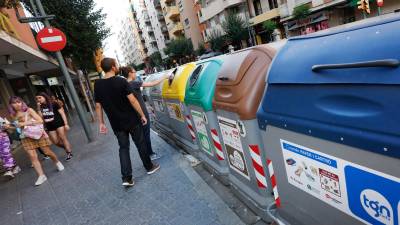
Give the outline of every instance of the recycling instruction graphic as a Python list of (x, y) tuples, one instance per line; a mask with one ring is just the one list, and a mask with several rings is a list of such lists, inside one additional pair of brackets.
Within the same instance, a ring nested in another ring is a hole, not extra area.
[(184, 117), (182, 113), (182, 108), (181, 110), (180, 104), (174, 103), (167, 103), (168, 112), (170, 117), (173, 119), (180, 121), (180, 122), (184, 122)]
[(396, 225), (400, 225), (400, 179), (333, 156), (302, 146), (280, 139), (281, 145), (288, 182), (292, 185), (351, 216), (367, 224)]
[(222, 135), (225, 146), (227, 153), (229, 164), (231, 168), (246, 178), (250, 180), (248, 169), (245, 158), (240, 137), (240, 131), (236, 121), (226, 118), (218, 116), (218, 120)]
[(202, 150), (211, 155), (213, 155), (212, 149), (209, 138), (208, 139), (207, 130), (205, 124), (205, 122), (203, 118), (203, 114), (200, 112), (193, 110), (191, 110), (192, 117), (194, 122), (195, 128), (197, 132), (198, 139), (201, 146)]

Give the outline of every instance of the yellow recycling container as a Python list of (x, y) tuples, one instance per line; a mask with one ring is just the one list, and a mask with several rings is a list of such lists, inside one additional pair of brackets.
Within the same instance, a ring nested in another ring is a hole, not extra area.
[(196, 138), (191, 120), (190, 113), (184, 102), (186, 86), (188, 80), (191, 74), (195, 68), (195, 63), (189, 63), (175, 68), (168, 80), (163, 83), (162, 93), (162, 97), (167, 106), (168, 114), (170, 118), (170, 126), (172, 130), (172, 134), (177, 144), (185, 150), (194, 155), (198, 149), (195, 138)]

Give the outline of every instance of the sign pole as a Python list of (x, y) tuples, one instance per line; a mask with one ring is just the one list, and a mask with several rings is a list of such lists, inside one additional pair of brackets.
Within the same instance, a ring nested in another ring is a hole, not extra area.
[[(62, 55), (60, 51), (56, 51), (55, 54), (62, 72), (67, 83), (68, 90), (70, 91), (74, 104), (76, 107), (78, 115), (84, 129), (87, 138), (90, 143), (94, 140), (92, 134), (92, 132), (89, 125), (84, 112), (76, 91), (74, 87), (73, 83), (66, 65)], [(36, 4), (38, 9), (41, 16), (46, 17), (46, 15), (45, 11), (41, 2), (41, 0), (36, 0)], [(48, 19), (46, 18), (43, 20), (45, 27), (50, 28), (51, 26)]]

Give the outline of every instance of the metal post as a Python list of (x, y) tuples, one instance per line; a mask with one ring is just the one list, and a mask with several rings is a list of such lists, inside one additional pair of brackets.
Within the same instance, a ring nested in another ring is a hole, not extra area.
[[(57, 51), (55, 54), (62, 72), (66, 81), (67, 85), (72, 97), (72, 99), (77, 110), (78, 115), (84, 129), (87, 138), (89, 142), (92, 142), (93, 140), (92, 132), (89, 125), (87, 120), (86, 120), (84, 112), (76, 91), (64, 60), (62, 55), (60, 51)], [(45, 17), (46, 15), (45, 11), (41, 2), (41, 0), (36, 0), (36, 4), (40, 14)], [(49, 22), (49, 21), (46, 17), (43, 21), (46, 28), (52, 27), (51, 26)]]
[(381, 7), (378, 7), (378, 16), (382, 15), (381, 14)]

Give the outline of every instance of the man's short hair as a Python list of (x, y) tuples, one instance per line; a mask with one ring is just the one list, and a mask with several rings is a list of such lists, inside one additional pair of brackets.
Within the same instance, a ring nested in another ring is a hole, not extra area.
[(101, 67), (102, 69), (105, 73), (110, 72), (113, 66), (115, 67), (116, 65), (116, 60), (112, 58), (104, 58), (101, 62)]

